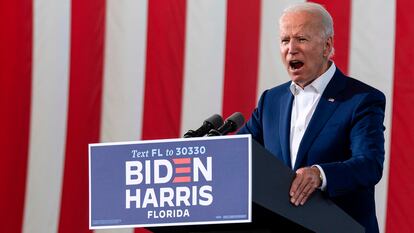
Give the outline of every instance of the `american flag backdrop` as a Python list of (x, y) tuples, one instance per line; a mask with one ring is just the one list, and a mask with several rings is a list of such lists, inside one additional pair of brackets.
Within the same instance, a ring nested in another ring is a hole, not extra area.
[[(283, 8), (297, 0), (0, 0), (0, 232), (15, 233), (88, 233), (88, 143), (181, 137), (189, 129), (199, 128), (203, 120), (215, 113), (221, 114), (224, 118), (238, 110), (248, 118), (263, 90), (290, 80), (280, 60), (277, 22)], [(386, 129), (386, 157), (383, 177), (376, 190), (377, 212), (381, 233), (414, 233), (414, 65), (410, 63), (414, 57), (414, 0), (318, 0), (333, 14), (335, 30), (335, 63), (342, 71), (383, 91), (387, 98), (385, 125)], [(145, 232), (145, 229), (121, 229), (95, 232)]]

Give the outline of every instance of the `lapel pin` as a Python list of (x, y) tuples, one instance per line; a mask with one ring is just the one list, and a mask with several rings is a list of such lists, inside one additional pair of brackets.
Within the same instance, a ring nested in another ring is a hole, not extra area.
[(334, 102), (336, 100), (333, 98), (329, 98), (328, 101), (330, 102)]

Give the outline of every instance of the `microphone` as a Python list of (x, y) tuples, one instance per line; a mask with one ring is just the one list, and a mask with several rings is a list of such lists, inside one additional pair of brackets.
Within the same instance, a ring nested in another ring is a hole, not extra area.
[(208, 134), (208, 136), (221, 136), (235, 131), (239, 128), (244, 124), (245, 120), (243, 116), (240, 112), (235, 112), (229, 117), (225, 120), (224, 124), (217, 129), (211, 129)]
[(201, 137), (208, 133), (211, 129), (216, 129), (223, 125), (223, 119), (220, 115), (216, 114), (215, 114), (210, 117), (206, 119), (203, 123), (201, 127), (196, 130), (191, 130), (187, 131), (184, 135), (184, 138), (197, 137)]

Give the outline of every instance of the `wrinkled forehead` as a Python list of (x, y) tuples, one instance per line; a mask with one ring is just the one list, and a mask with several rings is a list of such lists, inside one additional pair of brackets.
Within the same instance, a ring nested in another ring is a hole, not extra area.
[(289, 34), (317, 33), (319, 34), (323, 29), (322, 23), (322, 19), (320, 15), (313, 13), (301, 11), (296, 12), (289, 12), (282, 15), (279, 22), (279, 29), (281, 35), (288, 33)]

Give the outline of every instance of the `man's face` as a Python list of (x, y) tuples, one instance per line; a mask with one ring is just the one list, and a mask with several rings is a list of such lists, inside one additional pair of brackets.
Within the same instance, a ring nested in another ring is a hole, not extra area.
[(325, 72), (328, 68), (328, 63), (330, 51), (332, 50), (332, 37), (326, 38), (323, 35), (323, 30), (321, 20), (319, 16), (305, 12), (291, 12), (282, 16), (280, 23), (280, 48), (282, 60), (287, 70), (289, 75), (293, 81), (302, 87), (304, 87)]

